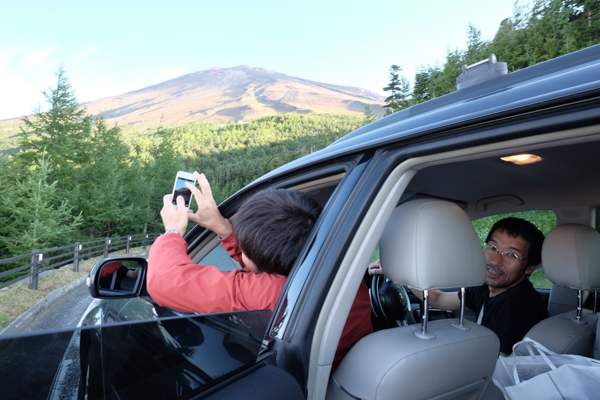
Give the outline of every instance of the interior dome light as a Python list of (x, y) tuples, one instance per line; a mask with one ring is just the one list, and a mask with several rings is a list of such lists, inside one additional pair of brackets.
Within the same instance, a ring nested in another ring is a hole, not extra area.
[(513, 163), (519, 165), (523, 165), (535, 163), (543, 160), (542, 159), (542, 158), (536, 155), (530, 154), (520, 154), (518, 155), (514, 155), (505, 157), (501, 157), (501, 160)]

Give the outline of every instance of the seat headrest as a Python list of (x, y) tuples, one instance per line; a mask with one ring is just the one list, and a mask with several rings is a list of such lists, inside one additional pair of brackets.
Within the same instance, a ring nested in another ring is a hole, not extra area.
[(558, 285), (580, 290), (589, 290), (600, 289), (600, 234), (590, 226), (577, 224), (565, 224), (557, 227), (548, 233), (542, 247), (542, 261), (545, 273), (549, 280)]
[(381, 265), (386, 274), (394, 283), (406, 285), (422, 290), (478, 286), (484, 283), (486, 278), (485, 260), (481, 246), (473, 226), (467, 215), (455, 203), (439, 200), (424, 199), (404, 203), (395, 209), (386, 227), (380, 242)]

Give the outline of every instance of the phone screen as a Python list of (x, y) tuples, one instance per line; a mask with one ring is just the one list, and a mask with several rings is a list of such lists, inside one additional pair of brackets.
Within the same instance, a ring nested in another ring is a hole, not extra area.
[(174, 192), (172, 200), (173, 204), (176, 205), (176, 200), (178, 196), (183, 196), (185, 203), (185, 208), (189, 208), (192, 192), (191, 194), (191, 190), (186, 187), (185, 184), (187, 181), (193, 185), (194, 181), (178, 177), (176, 181)]

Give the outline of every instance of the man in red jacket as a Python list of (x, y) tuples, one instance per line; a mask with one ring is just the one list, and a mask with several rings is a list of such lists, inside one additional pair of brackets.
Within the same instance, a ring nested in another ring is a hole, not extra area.
[[(161, 216), (167, 233), (158, 238), (150, 250), (147, 284), (148, 291), (157, 304), (183, 311), (205, 313), (268, 309), (273, 311), (291, 268), (305, 243), (319, 215), (321, 209), (315, 201), (302, 193), (289, 190), (267, 190), (259, 192), (242, 205), (236, 214), (233, 225), (221, 215), (213, 198), (210, 186), (204, 175), (194, 172), (201, 190), (189, 184), (198, 205), (198, 212), (186, 211), (183, 200), (177, 197), (177, 208), (173, 206), (170, 194), (165, 196)], [(187, 244), (182, 237), (189, 219), (218, 234), (224, 247), (232, 258), (239, 262), (244, 271), (237, 270), (222, 272), (216, 266), (196, 265), (187, 254)], [(333, 370), (349, 350), (360, 338), (372, 332), (369, 295), (366, 285), (362, 282), (350, 312), (339, 343), (333, 365)]]

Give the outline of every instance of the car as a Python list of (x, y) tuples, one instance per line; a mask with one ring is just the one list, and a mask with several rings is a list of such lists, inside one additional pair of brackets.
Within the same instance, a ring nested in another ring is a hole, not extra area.
[[(290, 273), (274, 312), (261, 310), (203, 315), (185, 313), (158, 306), (145, 290), (146, 259), (138, 258), (127, 267), (138, 275), (128, 284), (114, 288), (99, 285), (102, 267), (115, 259), (102, 261), (90, 272), (89, 285), (92, 296), (103, 299), (85, 316), (80, 334), (81, 398), (272, 398), (309, 399), (342, 398), (332, 390), (331, 366), (340, 335), (358, 287), (393, 212), (398, 206), (413, 201), (432, 199), (455, 204), (472, 221), (494, 215), (533, 210), (552, 210), (558, 224), (575, 223), (596, 227), (596, 209), (600, 201), (600, 44), (474, 85), (462, 85), (458, 91), (400, 111), (354, 131), (323, 149), (279, 168), (256, 180), (218, 206), (224, 217), (232, 218), (245, 199), (266, 188), (283, 188), (301, 191), (313, 197), (324, 208), (306, 245)], [(238, 268), (224, 253), (216, 234), (197, 226), (185, 235), (190, 257), (198, 264), (216, 265), (223, 270)], [(398, 300), (383, 301), (386, 293), (372, 288), (373, 309), (392, 313), (399, 307), (418, 309), (418, 301), (408, 293)], [(574, 307), (577, 293), (554, 286), (546, 291), (552, 315)], [(397, 318), (374, 317), (382, 329), (407, 329), (422, 315), (410, 312), (406, 326), (392, 327)], [(522, 166), (501, 160), (504, 156), (534, 154), (542, 161)], [(424, 381), (440, 381), (440, 375), (426, 376), (426, 370), (419, 380), (406, 387), (407, 393), (418, 393)], [(440, 310), (435, 318), (455, 318), (454, 314)], [(386, 351), (384, 347), (370, 360), (376, 364)], [(421, 364), (419, 353), (414, 355), (414, 364)], [(457, 374), (470, 370), (453, 367)], [(395, 282), (394, 291), (404, 282)], [(378, 279), (377, 286), (389, 281)]]

